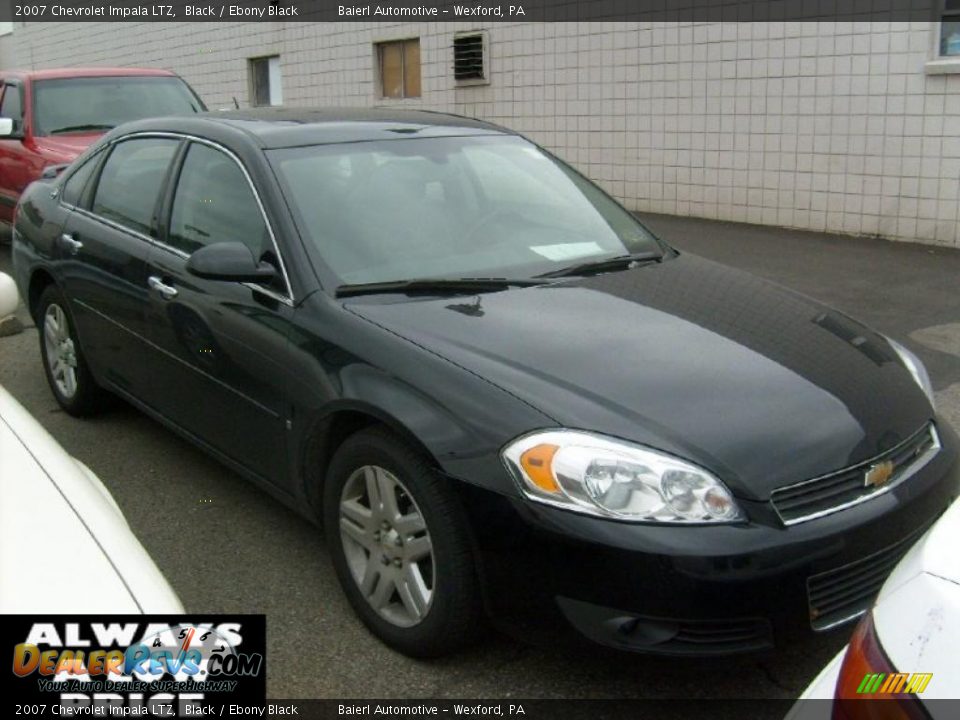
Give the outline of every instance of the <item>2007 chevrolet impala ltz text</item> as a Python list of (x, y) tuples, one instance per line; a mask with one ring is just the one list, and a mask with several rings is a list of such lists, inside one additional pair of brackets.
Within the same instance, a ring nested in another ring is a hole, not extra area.
[(137, 121), (116, 128), (91, 147), (58, 178), (39, 180), (22, 195), (16, 214), (12, 251), (16, 280), (40, 331), (40, 356), (55, 399), (71, 415), (91, 414), (119, 395), (322, 526), (343, 591), (362, 621), (388, 645), (414, 656), (453, 652), (477, 637), (484, 616), (525, 638), (588, 640), (626, 650), (669, 655), (751, 652), (850, 622), (868, 608), (891, 566), (956, 496), (960, 483), (956, 435), (936, 414), (926, 370), (906, 347), (807, 297), (667, 245), (594, 184), (539, 146), (500, 126), (418, 110), (263, 110)]

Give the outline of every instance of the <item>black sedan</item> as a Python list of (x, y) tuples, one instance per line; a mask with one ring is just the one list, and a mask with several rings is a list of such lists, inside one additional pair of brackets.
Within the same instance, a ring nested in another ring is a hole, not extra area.
[(119, 395), (323, 526), (345, 594), (368, 627), (392, 647), (419, 657), (449, 652), (477, 636), (482, 614), (522, 635), (581, 638), (628, 650), (669, 654), (749, 652), (849, 622), (867, 609), (889, 569), (958, 492), (957, 436), (935, 414), (927, 372), (908, 350), (828, 307), (762, 280), (671, 248), (578, 172), (516, 133), (482, 122), (424, 111), (248, 111), (142, 121), (116, 128), (58, 177), (32, 184), (17, 209), (13, 252), (17, 282), (39, 329), (41, 356), (52, 391), (66, 412), (85, 416)]

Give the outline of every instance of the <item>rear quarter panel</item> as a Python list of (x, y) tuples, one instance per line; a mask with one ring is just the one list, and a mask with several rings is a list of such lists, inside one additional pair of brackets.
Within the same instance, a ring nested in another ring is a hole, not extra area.
[(55, 240), (64, 223), (66, 211), (52, 194), (58, 188), (54, 182), (44, 180), (32, 183), (21, 196), (14, 229), (12, 255), (14, 275), (22, 300), (27, 303), (32, 313), (30, 290), (31, 279), (38, 270), (44, 270), (57, 279)]

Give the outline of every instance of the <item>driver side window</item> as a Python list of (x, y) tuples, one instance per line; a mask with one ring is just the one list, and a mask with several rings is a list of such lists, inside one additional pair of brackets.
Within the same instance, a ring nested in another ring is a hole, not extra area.
[(273, 249), (268, 230), (255, 197), (243, 172), (234, 160), (219, 150), (200, 143), (194, 143), (190, 147), (183, 163), (171, 212), (168, 241), (170, 245), (188, 254), (206, 245), (223, 242), (243, 242), (250, 250), (257, 261)]

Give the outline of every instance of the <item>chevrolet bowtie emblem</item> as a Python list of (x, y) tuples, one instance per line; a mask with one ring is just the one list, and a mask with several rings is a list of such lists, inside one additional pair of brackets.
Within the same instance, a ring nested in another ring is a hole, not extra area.
[(871, 466), (864, 474), (864, 487), (880, 488), (889, 482), (894, 472), (894, 466), (893, 462), (888, 460)]

